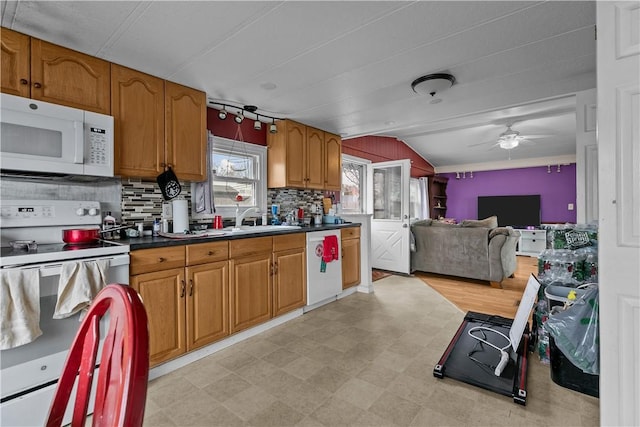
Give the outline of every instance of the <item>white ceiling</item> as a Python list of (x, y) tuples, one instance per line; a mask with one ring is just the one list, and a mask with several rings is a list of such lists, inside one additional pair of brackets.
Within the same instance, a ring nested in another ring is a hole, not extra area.
[[(503, 166), (520, 162), (548, 162), (548, 158), (569, 159), (575, 155), (575, 110), (573, 94), (596, 87), (595, 2), (455, 1), (184, 1), (180, 2), (158, 1), (1, 1), (2, 26), (205, 91), (210, 99), (223, 100), (239, 105), (256, 104), (265, 113), (291, 118), (344, 136), (389, 135), (404, 141), (441, 171), (481, 169), (502, 160)], [(430, 96), (413, 93), (410, 84), (415, 78), (435, 72), (450, 72), (457, 80), (452, 87), (434, 96), (443, 101), (432, 105)], [(508, 152), (490, 145), (509, 123), (524, 135), (545, 136)]]

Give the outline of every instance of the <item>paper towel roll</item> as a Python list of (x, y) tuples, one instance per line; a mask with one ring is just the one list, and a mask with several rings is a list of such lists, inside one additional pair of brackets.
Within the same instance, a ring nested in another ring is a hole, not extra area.
[(173, 233), (182, 233), (186, 230), (189, 230), (189, 224), (188, 203), (186, 199), (182, 199), (172, 201), (173, 217)]

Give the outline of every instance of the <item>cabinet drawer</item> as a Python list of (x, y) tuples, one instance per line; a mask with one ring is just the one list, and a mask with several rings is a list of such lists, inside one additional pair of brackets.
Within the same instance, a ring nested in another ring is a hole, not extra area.
[(347, 239), (356, 238), (360, 237), (360, 227), (351, 227), (347, 228), (341, 229), (341, 239)]
[(192, 265), (201, 264), (216, 261), (223, 261), (228, 259), (229, 253), (229, 246), (227, 241), (222, 242), (217, 242), (194, 244), (186, 246), (186, 265)]
[(273, 250), (274, 252), (292, 249), (304, 248), (306, 243), (306, 233), (297, 233), (295, 234), (291, 234), (280, 236), (273, 236)]
[(266, 252), (272, 252), (272, 237), (261, 237), (257, 238), (248, 238), (229, 241), (229, 257), (234, 258), (259, 254)]
[(158, 271), (185, 266), (185, 245), (180, 246), (174, 246), (158, 248), (137, 250), (130, 253), (130, 275)]

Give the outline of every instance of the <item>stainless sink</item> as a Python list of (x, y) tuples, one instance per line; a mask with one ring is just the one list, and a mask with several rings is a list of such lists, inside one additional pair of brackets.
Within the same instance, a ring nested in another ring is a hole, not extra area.
[(225, 227), (222, 231), (233, 235), (238, 234), (248, 234), (269, 232), (276, 231), (281, 231), (298, 229), (302, 228), (300, 226), (288, 225), (261, 225), (257, 226), (242, 226), (238, 228), (234, 227)]

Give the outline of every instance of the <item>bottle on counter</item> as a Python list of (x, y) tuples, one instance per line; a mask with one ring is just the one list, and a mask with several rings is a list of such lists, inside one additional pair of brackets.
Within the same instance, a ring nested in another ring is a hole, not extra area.
[(161, 227), (159, 219), (155, 219), (153, 225), (153, 236), (158, 236), (160, 231)]

